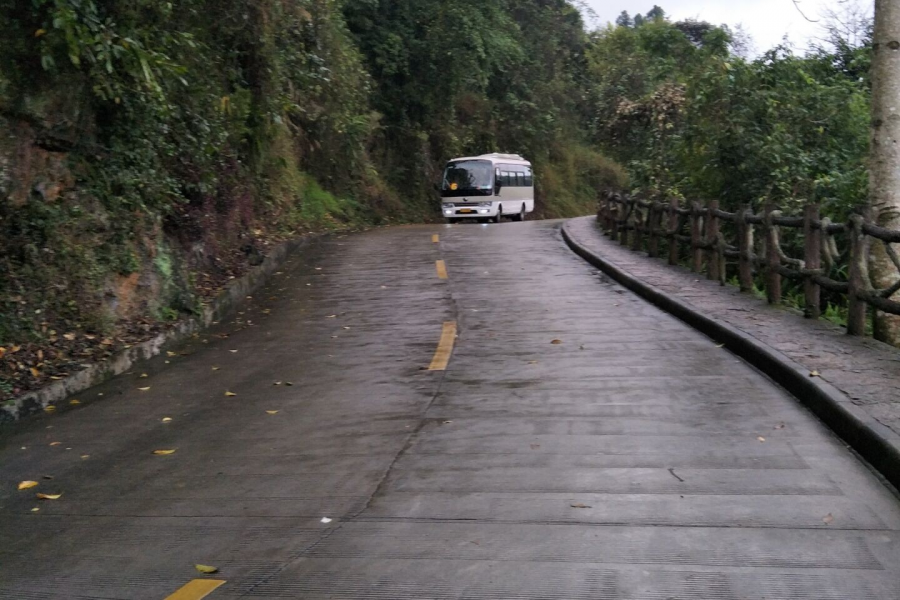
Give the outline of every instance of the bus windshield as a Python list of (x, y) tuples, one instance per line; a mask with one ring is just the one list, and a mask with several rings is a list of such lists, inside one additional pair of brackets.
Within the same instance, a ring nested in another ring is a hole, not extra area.
[(449, 163), (445, 169), (442, 188), (443, 195), (447, 196), (456, 193), (464, 193), (471, 194), (481, 192), (490, 194), (493, 184), (493, 164), (489, 161), (473, 160)]

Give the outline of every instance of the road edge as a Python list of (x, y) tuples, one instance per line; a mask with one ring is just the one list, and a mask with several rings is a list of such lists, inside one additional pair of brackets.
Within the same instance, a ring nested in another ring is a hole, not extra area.
[(55, 404), (66, 398), (100, 384), (158, 355), (165, 349), (208, 327), (215, 321), (221, 320), (232, 312), (251, 294), (269, 280), (272, 274), (284, 265), (287, 259), (301, 248), (327, 234), (318, 233), (307, 235), (283, 242), (273, 247), (260, 265), (252, 268), (242, 276), (232, 281), (205, 307), (201, 315), (182, 320), (170, 329), (150, 339), (132, 346), (117, 353), (109, 359), (94, 364), (65, 378), (11, 400), (0, 407), (0, 425), (12, 423)]
[(569, 230), (568, 221), (561, 228), (562, 237), (571, 250), (621, 285), (718, 342), (723, 343), (727, 349), (747, 361), (788, 391), (817, 416), (836, 434), (867, 461), (896, 488), (900, 489), (900, 437), (854, 405), (849, 397), (830, 384), (816, 377), (811, 377), (808, 370), (775, 349), (733, 326), (702, 314), (690, 304), (636, 278), (627, 271), (581, 244)]

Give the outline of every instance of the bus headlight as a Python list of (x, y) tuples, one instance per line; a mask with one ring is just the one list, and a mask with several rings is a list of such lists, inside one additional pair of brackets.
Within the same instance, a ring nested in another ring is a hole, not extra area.
[(485, 214), (489, 213), (489, 210), (483, 209), (482, 209), (478, 211), (481, 214)]

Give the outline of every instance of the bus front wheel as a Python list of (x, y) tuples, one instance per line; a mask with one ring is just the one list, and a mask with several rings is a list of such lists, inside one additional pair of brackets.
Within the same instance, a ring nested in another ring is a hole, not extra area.
[(503, 208), (499, 209), (497, 215), (493, 218), (493, 222), (496, 223), (501, 223), (503, 216), (502, 209)]

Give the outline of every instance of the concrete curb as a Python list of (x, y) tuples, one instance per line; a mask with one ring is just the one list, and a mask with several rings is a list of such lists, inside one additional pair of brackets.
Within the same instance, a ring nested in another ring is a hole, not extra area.
[(810, 377), (808, 370), (773, 348), (733, 326), (702, 314), (692, 305), (640, 280), (607, 259), (600, 256), (577, 241), (566, 223), (562, 227), (563, 238), (573, 251), (623, 286), (725, 346), (729, 350), (750, 363), (787, 390), (806, 406), (851, 447), (863, 457), (895, 487), (900, 488), (900, 436), (865, 413), (835, 387), (819, 378)]
[(124, 350), (107, 360), (95, 364), (63, 379), (7, 402), (0, 409), (0, 424), (11, 422), (41, 411), (47, 407), (108, 380), (131, 369), (138, 364), (160, 354), (165, 347), (178, 343), (191, 335), (208, 327), (215, 321), (221, 320), (233, 311), (251, 294), (269, 279), (285, 262), (296, 251), (322, 235), (314, 234), (281, 243), (270, 250), (263, 263), (229, 284), (210, 304), (204, 307), (203, 314), (179, 322), (171, 329), (162, 333), (151, 339)]

